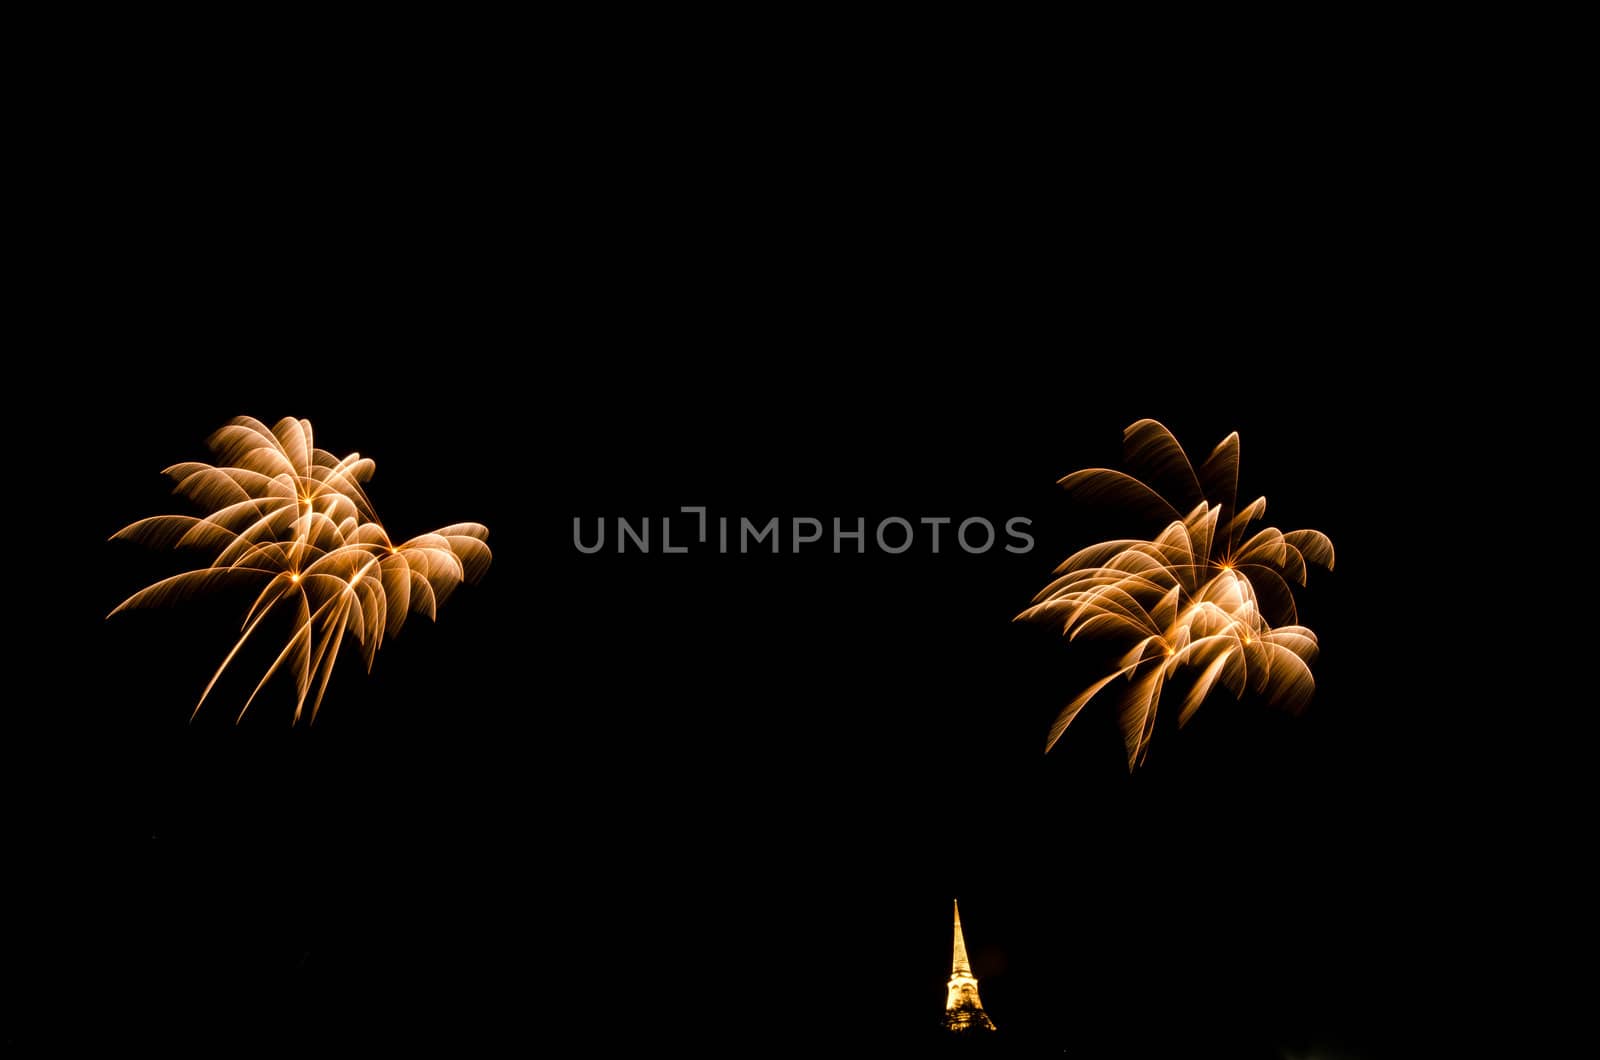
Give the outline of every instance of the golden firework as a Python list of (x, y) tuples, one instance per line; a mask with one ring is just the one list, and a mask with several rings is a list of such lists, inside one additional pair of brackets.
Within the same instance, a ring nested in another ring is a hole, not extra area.
[(1185, 724), (1212, 689), (1220, 684), (1241, 698), (1248, 690), (1279, 706), (1298, 711), (1315, 690), (1310, 665), (1318, 652), (1315, 633), (1299, 624), (1291, 584), (1305, 585), (1309, 564), (1332, 569), (1335, 554), (1329, 537), (1316, 530), (1249, 529), (1265, 514), (1265, 497), (1237, 507), (1239, 436), (1230, 433), (1197, 469), (1174, 437), (1161, 423), (1145, 418), (1125, 430), (1125, 459), (1136, 475), (1100, 468), (1078, 471), (1059, 480), (1068, 490), (1095, 503), (1115, 503), (1170, 520), (1154, 539), (1119, 539), (1090, 546), (1067, 558), (1018, 619), (1057, 623), (1069, 640), (1084, 636), (1111, 639), (1121, 651), (1107, 672), (1064, 706), (1048, 733), (1048, 751), (1086, 704), (1120, 677), (1124, 679), (1117, 706), (1130, 772), (1146, 759), (1162, 692), (1178, 675), (1193, 676), (1179, 709), (1178, 724)]
[(314, 446), (311, 422), (287, 417), (270, 429), (251, 417), (239, 417), (213, 434), (208, 442), (219, 463), (181, 462), (164, 472), (177, 480), (175, 490), (207, 512), (202, 516), (162, 515), (139, 520), (112, 536), (154, 545), (197, 549), (212, 555), (210, 564), (159, 581), (134, 594), (112, 611), (167, 604), (219, 585), (244, 583), (262, 586), (243, 622), (242, 633), (204, 689), (193, 712), (197, 714), (220, 677), (271, 613), (288, 613), (292, 620), (290, 635), (239, 712), (240, 720), (267, 681), (282, 669), (292, 674), (298, 691), (293, 719), (298, 722), (310, 697), (310, 721), (315, 719), (346, 632), (357, 639), (369, 673), (384, 637), (398, 632), (410, 612), (419, 611), (436, 620), (438, 607), (460, 582), (478, 580), (491, 562), (485, 525), (461, 522), (396, 544), (389, 537), (360, 484), (373, 476), (374, 462), (355, 453), (340, 459)]

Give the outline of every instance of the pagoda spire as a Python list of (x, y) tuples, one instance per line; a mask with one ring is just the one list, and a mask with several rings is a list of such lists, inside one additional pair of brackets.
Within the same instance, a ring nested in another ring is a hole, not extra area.
[(994, 1025), (982, 1006), (978, 993), (978, 981), (972, 973), (965, 945), (959, 911), (959, 903), (955, 902), (951, 977), (947, 985), (947, 999), (944, 1024), (950, 1031), (962, 1033), (984, 1030), (994, 1031)]
[(957, 899), (954, 903), (954, 936), (952, 970), (952, 976), (971, 976), (971, 970), (964, 942), (959, 911), (959, 903)]

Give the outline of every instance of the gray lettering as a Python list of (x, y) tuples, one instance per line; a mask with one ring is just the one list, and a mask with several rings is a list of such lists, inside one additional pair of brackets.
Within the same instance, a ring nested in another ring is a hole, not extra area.
[(761, 532), (752, 535), (754, 525), (745, 517), (740, 517), (741, 529), (740, 533), (741, 543), (741, 553), (747, 553), (749, 549), (749, 540), (751, 535), (758, 544), (770, 537), (771, 541), (771, 550), (775, 555), (778, 550), (778, 517), (774, 516), (765, 525)]
[(1032, 535), (1024, 531), (1016, 530), (1016, 523), (1031, 527), (1031, 518), (1018, 516), (1010, 518), (1005, 525), (1008, 535), (1025, 543), (1019, 546), (1009, 544), (1005, 546), (1007, 552), (1018, 554), (1027, 553), (1033, 549), (1034, 539)]
[(630, 537), (636, 546), (644, 553), (649, 553), (649, 517), (641, 518), (642, 537), (632, 526), (628, 521), (619, 516), (617, 520), (618, 534), (618, 543), (617, 550), (620, 554), (626, 551), (626, 542)]
[[(792, 532), (793, 542), (792, 551), (798, 552), (802, 544), (815, 542), (821, 539), (823, 531), (823, 526), (820, 520), (810, 517), (794, 517), (792, 521)], [(814, 529), (814, 533), (805, 537), (801, 537), (800, 528), (802, 523), (808, 524)]]
[(688, 546), (681, 546), (675, 547), (671, 544), (670, 537), (671, 522), (670, 517), (663, 516), (661, 520), (663, 528), (662, 540), (663, 544), (663, 552), (669, 554), (680, 554), (688, 552)]
[(853, 538), (857, 546), (856, 550), (858, 554), (865, 553), (865, 518), (857, 518), (855, 531), (842, 531), (840, 518), (834, 516), (833, 523), (833, 552), (838, 555), (842, 550), (841, 541), (845, 538)]
[[(902, 554), (910, 548), (914, 537), (914, 528), (906, 519), (895, 516), (886, 518), (877, 525), (876, 537), (879, 548), (887, 554)], [(885, 538), (885, 528), (892, 524), (897, 524), (904, 528), (905, 535), (904, 540), (898, 547), (890, 547)]]
[[(972, 517), (963, 521), (958, 528), (958, 538), (961, 548), (969, 554), (977, 554), (988, 551), (994, 545), (996, 533), (993, 524), (983, 517)], [(976, 548), (971, 546), (967, 540), (967, 529), (974, 524), (980, 524), (985, 528), (987, 537), (983, 545)]]
[(583, 554), (593, 554), (599, 551), (603, 547), (605, 538), (605, 519), (597, 519), (597, 540), (593, 546), (585, 546), (581, 540), (580, 530), (581, 518), (574, 516), (573, 521), (573, 540), (575, 547)]
[(699, 513), (699, 542), (703, 544), (707, 542), (707, 508), (703, 506), (680, 506), (680, 513)]

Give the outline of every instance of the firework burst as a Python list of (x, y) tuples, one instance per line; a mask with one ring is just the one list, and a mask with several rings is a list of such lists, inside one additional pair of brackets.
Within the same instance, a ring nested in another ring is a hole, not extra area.
[(111, 612), (169, 604), (226, 584), (261, 586), (243, 621), (242, 633), (204, 689), (193, 711), (196, 715), (222, 675), (270, 614), (290, 615), (291, 633), (237, 715), (240, 720), (271, 677), (282, 670), (293, 676), (297, 693), (294, 722), (309, 708), (309, 720), (315, 719), (346, 633), (355, 638), (369, 673), (384, 638), (398, 633), (409, 613), (420, 612), (436, 620), (438, 607), (461, 582), (478, 580), (491, 562), (485, 525), (461, 522), (399, 543), (391, 540), (361, 485), (372, 477), (375, 462), (356, 453), (342, 458), (314, 446), (311, 422), (286, 417), (271, 428), (251, 417), (239, 417), (212, 435), (208, 442), (219, 463), (184, 462), (167, 469), (178, 493), (198, 505), (204, 516), (162, 515), (139, 520), (112, 536), (157, 546), (196, 549), (213, 557), (207, 565), (158, 581), (131, 596)]
[(1056, 624), (1069, 639), (1098, 638), (1112, 641), (1120, 651), (1106, 674), (1081, 691), (1061, 711), (1048, 733), (1048, 751), (1085, 705), (1116, 682), (1117, 712), (1131, 771), (1146, 759), (1162, 694), (1179, 676), (1192, 677), (1179, 708), (1178, 723), (1185, 724), (1212, 690), (1220, 685), (1241, 698), (1248, 690), (1279, 706), (1298, 711), (1315, 690), (1310, 666), (1317, 654), (1317, 637), (1298, 622), (1292, 585), (1305, 586), (1308, 566), (1333, 567), (1334, 553), (1329, 537), (1315, 530), (1250, 529), (1266, 513), (1265, 497), (1237, 506), (1239, 439), (1235, 432), (1222, 441), (1197, 469), (1165, 426), (1146, 418), (1125, 431), (1125, 459), (1133, 474), (1099, 468), (1078, 471), (1059, 480), (1070, 492), (1094, 503), (1113, 504), (1168, 520), (1154, 539), (1119, 539), (1090, 546), (1067, 558), (1018, 619)]

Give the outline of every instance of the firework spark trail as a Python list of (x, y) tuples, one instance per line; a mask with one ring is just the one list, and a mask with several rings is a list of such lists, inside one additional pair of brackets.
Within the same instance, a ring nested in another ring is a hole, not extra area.
[(477, 581), (490, 565), (486, 526), (461, 522), (399, 543), (390, 540), (361, 485), (374, 474), (374, 462), (355, 453), (341, 459), (314, 446), (311, 422), (286, 417), (271, 428), (251, 417), (238, 417), (208, 440), (219, 464), (183, 462), (165, 471), (178, 482), (174, 489), (208, 513), (202, 516), (162, 515), (139, 520), (112, 536), (162, 547), (190, 548), (213, 554), (210, 564), (158, 581), (124, 600), (111, 614), (130, 608), (167, 605), (224, 584), (253, 583), (262, 586), (243, 623), (241, 636), (208, 682), (194, 710), (196, 715), (217, 682), (270, 613), (289, 611), (293, 630), (238, 714), (240, 721), (268, 680), (282, 669), (293, 674), (297, 695), (293, 721), (298, 722), (310, 698), (310, 721), (315, 719), (346, 632), (356, 638), (369, 673), (384, 637), (395, 635), (413, 610), (436, 620), (438, 607), (462, 581)]
[(1316, 530), (1249, 529), (1266, 513), (1265, 497), (1237, 507), (1239, 439), (1235, 432), (1222, 441), (1197, 470), (1172, 434), (1162, 424), (1146, 418), (1125, 430), (1125, 459), (1136, 475), (1100, 468), (1077, 471), (1059, 483), (1089, 502), (1113, 504), (1168, 520), (1155, 538), (1111, 540), (1078, 551), (1054, 570), (1057, 576), (1017, 618), (1060, 625), (1064, 636), (1108, 638), (1124, 650), (1107, 672), (1064, 706), (1048, 733), (1048, 751), (1087, 703), (1119, 678), (1126, 679), (1117, 706), (1130, 772), (1146, 759), (1162, 692), (1182, 670), (1195, 673), (1179, 709), (1178, 724), (1184, 725), (1217, 685), (1241, 697), (1249, 690), (1278, 706), (1298, 711), (1315, 690), (1310, 668), (1317, 652), (1316, 636), (1298, 623), (1292, 585), (1305, 585), (1308, 565), (1332, 569), (1335, 554), (1329, 537)]

